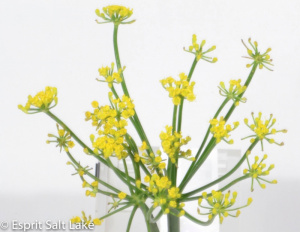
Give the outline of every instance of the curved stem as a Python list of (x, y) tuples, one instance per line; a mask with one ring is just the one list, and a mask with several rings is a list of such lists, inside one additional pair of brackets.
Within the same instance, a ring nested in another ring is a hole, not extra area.
[(249, 147), (243, 156), (237, 164), (228, 172), (223, 176), (219, 178), (200, 188), (196, 189), (192, 191), (182, 195), (182, 198), (185, 198), (191, 196), (204, 190), (219, 183), (227, 178), (231, 175), (240, 167), (247, 157), (247, 153), (253, 149), (257, 144), (259, 140), (257, 138)]
[(212, 218), (212, 219), (205, 222), (197, 219), (188, 213), (186, 211), (184, 216), (195, 223), (199, 225), (206, 226), (210, 225), (214, 220), (215, 217)]
[(159, 232), (159, 231), (158, 227), (156, 223), (150, 223), (147, 219), (147, 214), (149, 210), (148, 206), (144, 203), (140, 204), (139, 206), (144, 215), (145, 220), (147, 228), (147, 231), (150, 232)]
[(126, 232), (130, 232), (130, 229), (132, 222), (133, 219), (137, 209), (138, 209), (138, 206), (134, 206), (134, 207), (130, 215), (130, 216), (127, 227)]
[[(133, 123), (133, 124), (138, 133), (141, 138), (141, 140), (146, 142), (149, 148), (150, 152), (154, 153), (153, 152), (153, 151), (149, 141), (141, 124), (137, 113), (135, 109), (135, 115), (133, 116), (134, 120), (135, 121), (131, 120), (131, 121), (136, 123)], [(114, 24), (113, 41), (115, 57), (118, 70), (122, 68), (120, 58), (118, 46), (118, 29), (119, 25), (118, 24)], [(121, 85), (123, 90), (123, 91), (126, 96), (130, 97), (126, 84), (123, 73), (122, 71), (120, 75), (122, 79)]]
[[(182, 180), (181, 187), (182, 185), (181, 190), (186, 186), (189, 181), (200, 167), (209, 155), (212, 149), (207, 153), (205, 155), (205, 152), (210, 145), (211, 142), (216, 140), (213, 137), (210, 142), (207, 146), (205, 150), (201, 156), (200, 157), (198, 162), (197, 160), (195, 165), (194, 163), (194, 167), (192, 171), (188, 173), (183, 181)], [(255, 62), (246, 81), (244, 85), (248, 87), (254, 75), (258, 65)], [(227, 121), (233, 112), (236, 107), (236, 106), (233, 102), (233, 104), (224, 118), (225, 121)], [(243, 96), (246, 91), (245, 91), (238, 96), (241, 98)], [(203, 155), (203, 160), (202, 158)]]

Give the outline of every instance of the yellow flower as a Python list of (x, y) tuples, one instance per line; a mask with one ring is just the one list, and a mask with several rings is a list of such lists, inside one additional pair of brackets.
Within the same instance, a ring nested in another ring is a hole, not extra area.
[(247, 157), (248, 169), (244, 169), (243, 174), (244, 172), (244, 175), (250, 176), (252, 180), (251, 185), (251, 191), (253, 191), (254, 190), (253, 185), (254, 178), (257, 181), (261, 188), (262, 186), (263, 190), (266, 186), (266, 185), (260, 182), (263, 181), (272, 184), (277, 184), (277, 180), (269, 181), (261, 177), (269, 175), (269, 172), (275, 167), (274, 164), (271, 164), (267, 170), (266, 168), (266, 164), (262, 162), (267, 159), (268, 156), (265, 154), (259, 163), (259, 157), (257, 156), (255, 156), (255, 162), (250, 167), (250, 163), (248, 157), (247, 155)]
[(230, 80), (230, 85), (228, 89), (226, 89), (224, 82), (220, 82), (220, 86), (218, 87), (220, 90), (220, 94), (225, 97), (234, 101), (235, 105), (238, 106), (240, 101), (241, 102), (245, 103), (247, 99), (240, 96), (245, 91), (247, 87), (240, 84), (241, 83), (241, 79), (237, 79), (239, 80)]
[(93, 224), (96, 225), (101, 225), (103, 222), (103, 220), (98, 219), (100, 218), (96, 218), (94, 219), (93, 220)]
[(169, 92), (169, 97), (172, 98), (173, 102), (174, 105), (178, 105), (181, 103), (181, 99), (186, 99), (191, 102), (195, 100), (196, 98), (193, 91), (195, 83), (194, 81), (190, 83), (186, 74), (182, 73), (179, 74), (180, 79), (181, 80), (177, 81), (171, 77), (166, 78), (160, 81), (161, 82), (163, 87)]
[(119, 159), (123, 159), (128, 156), (128, 152), (125, 147), (128, 146), (126, 142), (125, 136), (127, 133), (126, 127), (128, 123), (127, 124), (127, 119), (135, 114), (133, 101), (125, 95), (120, 99), (114, 99), (112, 96), (112, 92), (108, 95), (113, 106), (108, 105), (95, 108), (93, 112), (86, 112), (86, 120), (92, 120), (92, 125), (97, 127), (99, 137), (97, 139), (93, 134), (91, 137), (91, 141), (94, 148), (94, 153), (103, 155), (105, 159), (113, 155)]
[(68, 148), (72, 148), (76, 145), (75, 144), (72, 140), (71, 142), (71, 136), (69, 132), (63, 129), (60, 129), (58, 124), (55, 126), (57, 126), (58, 136), (56, 136), (52, 134), (48, 134), (48, 137), (53, 138), (55, 139), (53, 140), (46, 140), (47, 144), (53, 143), (57, 143), (57, 147), (58, 145), (60, 147), (60, 151), (61, 151), (63, 147), (67, 153), (69, 151)]
[(270, 55), (268, 54), (271, 50), (271, 48), (268, 48), (262, 55), (258, 50), (258, 44), (255, 40), (253, 44), (252, 44), (251, 40), (249, 37), (248, 41), (252, 48), (253, 49), (249, 49), (246, 44), (242, 41), (247, 50), (249, 57), (244, 57), (250, 59), (254, 60), (253, 61), (252, 63), (246, 65), (247, 69), (248, 68), (254, 65), (254, 64), (259, 66), (260, 70), (261, 69), (264, 67), (269, 70), (272, 71), (268, 66), (268, 65), (272, 65), (273, 67), (272, 60), (271, 58), (270, 60)]
[(127, 19), (132, 15), (133, 11), (134, 10), (124, 7), (125, 6), (111, 5), (110, 6), (104, 7), (102, 8), (103, 12), (102, 14), (99, 9), (96, 9), (95, 14), (96, 12), (96, 15), (103, 19), (106, 22), (98, 22), (97, 20), (97, 23), (105, 23), (112, 22), (115, 24), (129, 24), (134, 22), (136, 20), (134, 20), (126, 22), (123, 21)]
[(122, 199), (126, 198), (126, 196), (127, 194), (123, 192), (120, 192), (118, 195), (119, 199), (124, 200)]
[[(233, 217), (238, 217), (240, 213), (239, 209), (243, 208), (251, 204), (253, 198), (249, 198), (247, 204), (243, 206), (236, 208), (232, 208), (232, 207), (235, 203), (237, 196), (237, 192), (233, 192), (232, 194), (232, 198), (230, 200), (230, 191), (227, 192), (229, 193), (224, 194), (220, 191), (215, 191), (213, 190), (208, 196), (207, 193), (203, 193), (201, 198), (200, 196), (198, 201), (198, 205), (206, 210), (209, 210), (209, 213), (201, 213), (199, 207), (197, 210), (199, 215), (208, 215), (208, 219), (212, 221), (214, 217), (218, 215), (220, 224), (222, 224), (224, 217), (230, 216)], [(207, 203), (210, 206), (202, 206), (202, 199), (205, 199)], [(231, 214), (232, 211), (236, 211), (236, 214)]]
[(203, 40), (202, 41), (200, 45), (197, 42), (197, 36), (194, 34), (193, 33), (192, 40), (192, 45), (188, 47), (190, 48), (187, 51), (184, 47), (184, 50), (195, 55), (198, 62), (201, 58), (202, 59), (208, 62), (213, 63), (217, 62), (218, 59), (215, 56), (214, 58), (206, 56), (206, 53), (208, 53), (216, 49), (216, 46), (212, 46), (212, 47), (205, 51), (203, 51), (203, 48), (206, 42), (207, 41)]
[(170, 126), (166, 126), (166, 132), (162, 131), (160, 134), (161, 144), (164, 152), (168, 155), (171, 160), (172, 163), (176, 163), (176, 159), (180, 158), (184, 158), (193, 161), (193, 157), (189, 157), (191, 156), (191, 150), (183, 151), (181, 149), (182, 146), (187, 144), (191, 139), (188, 135), (185, 139), (182, 137), (181, 133), (175, 132), (172, 135), (172, 127)]
[(109, 88), (112, 88), (114, 83), (121, 83), (122, 81), (121, 73), (125, 70), (125, 67), (118, 70), (118, 72), (114, 72), (114, 63), (112, 63), (110, 69), (108, 66), (100, 68), (99, 69), (99, 75), (105, 78), (105, 81), (100, 80), (96, 79), (99, 81), (103, 82), (107, 82), (108, 84)]
[(222, 140), (230, 144), (234, 143), (233, 142), (233, 140), (228, 141), (227, 139), (230, 135), (229, 134), (232, 130), (236, 129), (239, 124), (238, 122), (234, 122), (234, 126), (232, 129), (231, 125), (227, 124), (227, 125), (225, 124), (226, 122), (223, 117), (220, 117), (220, 119), (214, 119), (210, 120), (211, 127), (210, 131), (216, 139), (216, 143), (218, 143)]
[(261, 146), (263, 151), (263, 141), (264, 139), (268, 141), (271, 144), (275, 143), (276, 144), (280, 146), (284, 146), (284, 142), (278, 143), (273, 139), (268, 138), (267, 136), (273, 135), (277, 133), (287, 133), (287, 130), (284, 129), (282, 130), (271, 129), (276, 122), (276, 119), (272, 117), (274, 116), (271, 114), (269, 119), (264, 121), (262, 119), (262, 114), (263, 113), (259, 112), (258, 117), (254, 117), (254, 113), (252, 113), (253, 124), (249, 125), (248, 122), (249, 122), (247, 118), (244, 119), (245, 124), (255, 133), (255, 135), (251, 135), (244, 138), (242, 139), (251, 138), (250, 142), (252, 143), (256, 140), (254, 139), (259, 139), (261, 142)]
[[(47, 86), (45, 89), (45, 91), (41, 91), (38, 93), (33, 97), (30, 95), (28, 96), (28, 100), (25, 106), (19, 105), (18, 106), (19, 109), (26, 113), (32, 114), (49, 110), (56, 106), (58, 101), (57, 94), (57, 90), (55, 87), (51, 87)], [(54, 102), (54, 105), (51, 104)]]

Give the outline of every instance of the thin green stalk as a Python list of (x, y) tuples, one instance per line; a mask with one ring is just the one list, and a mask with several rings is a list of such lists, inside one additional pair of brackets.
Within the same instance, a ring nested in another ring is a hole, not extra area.
[[(181, 103), (179, 107), (178, 120), (177, 132), (180, 132), (181, 130), (182, 122), (183, 106), (184, 100), (182, 97), (181, 102)], [(197, 60), (196, 56), (195, 58), (190, 69), (187, 80), (189, 82), (192, 77), (194, 71), (198, 61)]]
[(182, 195), (182, 197), (183, 199), (187, 197), (191, 196), (202, 191), (219, 183), (227, 178), (231, 175), (240, 167), (247, 157), (248, 150), (250, 153), (257, 144), (259, 140), (257, 138), (249, 147), (238, 163), (228, 172), (223, 176), (219, 178), (214, 181), (213, 181), (206, 185), (187, 193)]
[(193, 167), (190, 171), (189, 169), (189, 175), (184, 178), (186, 179), (182, 181), (179, 187), (181, 192), (182, 192), (188, 183), (189, 181), (197, 171), (202, 165), (207, 158), (211, 151), (212, 151), (216, 144), (215, 145), (215, 140), (213, 137), (208, 144), (206, 148), (203, 152), (203, 153), (200, 158), (197, 162)]
[[(122, 68), (120, 58), (118, 46), (118, 29), (119, 25), (118, 24), (114, 24), (113, 41), (115, 57), (118, 70), (121, 68)], [(146, 142), (151, 152), (153, 153), (153, 151), (149, 141), (140, 122), (140, 121), (137, 113), (135, 109), (135, 114), (133, 117), (136, 123), (137, 124), (134, 124), (136, 130), (141, 132), (139, 134), (141, 138), (142, 136), (141, 140)], [(123, 72), (121, 72), (120, 77), (121, 75), (122, 80), (121, 84), (123, 91), (126, 96), (130, 97), (126, 84)]]
[[(186, 186), (189, 181), (196, 172), (201, 166), (203, 162), (201, 164), (201, 158), (200, 156), (199, 162), (196, 163), (195, 166), (191, 172), (189, 172), (188, 176), (182, 181), (181, 186), (185, 186)], [(244, 85), (248, 87), (254, 75), (258, 65), (255, 62), (246, 81)], [(225, 121), (227, 121), (233, 112), (236, 107), (236, 106), (233, 102), (233, 104), (224, 118)], [(210, 152), (204, 155), (203, 153), (201, 156), (204, 156), (204, 160), (207, 158), (210, 153)], [(242, 97), (246, 91), (245, 91), (238, 96), (241, 97)], [(213, 138), (212, 138), (211, 141), (215, 139)], [(209, 144), (206, 146), (209, 146), (210, 142)], [(184, 187), (181, 189), (183, 190)], [(206, 151), (202, 152), (205, 153), (205, 152)]]
[(104, 216), (99, 218), (101, 220), (106, 218), (119, 212), (134, 205), (134, 203), (131, 203), (114, 211), (105, 215)]
[[(188, 169), (188, 170), (182, 181), (183, 182), (185, 182), (188, 177), (191, 173), (195, 165), (198, 158), (201, 153), (204, 146), (205, 145), (207, 140), (210, 133), (211, 124), (209, 126), (206, 133), (202, 143), (197, 153), (196, 152), (195, 160), (190, 166)], [(217, 118), (220, 113), (227, 103), (228, 103), (229, 99), (227, 98), (226, 98), (221, 105), (218, 110), (215, 114), (213, 118)]]
[(210, 220), (209, 220), (205, 222), (197, 219), (188, 213), (186, 211), (184, 216), (193, 222), (199, 225), (205, 226), (209, 226), (214, 220), (215, 216)]
[[(90, 172), (86, 171), (85, 170), (85, 174), (86, 174), (93, 179), (97, 181), (102, 185), (118, 193), (119, 192), (121, 191), (116, 188), (101, 180), (97, 177), (91, 174)], [(74, 158), (68, 150), (68, 152), (66, 151), (67, 154), (70, 159), (73, 163), (73, 164), (77, 166), (77, 168), (82, 167)], [(112, 195), (110, 192), (108, 196)], [(105, 195), (107, 195), (106, 193)]]
[(143, 203), (139, 205), (140, 208), (144, 216), (147, 228), (147, 232), (159, 232), (159, 229), (156, 223), (150, 223), (147, 219), (147, 214), (149, 210), (148, 206), (145, 204)]
[[(175, 168), (175, 164), (172, 163), (170, 157), (168, 157), (168, 165), (167, 170), (168, 176), (172, 182), (172, 185), (176, 185), (175, 181), (176, 182), (176, 176), (174, 176), (174, 170), (176, 167)], [(173, 110), (172, 125), (172, 133), (173, 135), (176, 130), (177, 113), (178, 106), (176, 105), (175, 104)], [(175, 177), (175, 180), (174, 179)]]
[[(222, 192), (226, 190), (237, 183), (243, 180), (250, 178), (251, 177), (247, 175), (243, 175), (245, 176), (242, 176), (234, 180), (225, 186), (221, 188), (218, 190), (216, 191), (220, 191)], [(198, 196), (182, 199), (182, 202), (186, 202), (190, 201), (199, 200), (197, 199), (204, 197), (201, 195), (199, 196)], [(211, 194), (206, 195), (209, 197)]]
[[(87, 148), (90, 154), (102, 163), (111, 168), (108, 164), (108, 162), (100, 156), (95, 154), (87, 145), (80, 140), (77, 136), (68, 126), (52, 113), (50, 111), (46, 111), (45, 113), (54, 120), (67, 131), (68, 131), (73, 139), (83, 148)], [(119, 170), (114, 168), (113, 170), (116, 174), (116, 175), (124, 177), (125, 173)], [(135, 183), (135, 180), (131, 177), (130, 176), (130, 181), (134, 183)]]
[(135, 214), (137, 209), (138, 209), (138, 206), (137, 205), (135, 206), (134, 207), (130, 215), (130, 216), (127, 227), (126, 232), (130, 232), (130, 228)]
[(125, 159), (123, 159), (123, 163), (126, 176), (127, 180), (127, 184), (130, 191), (131, 195), (133, 195), (133, 192), (129, 177), (127, 165)]

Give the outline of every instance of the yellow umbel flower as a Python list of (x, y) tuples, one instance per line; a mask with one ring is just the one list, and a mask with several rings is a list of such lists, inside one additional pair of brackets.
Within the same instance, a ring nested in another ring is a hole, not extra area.
[(272, 60), (271, 58), (270, 60), (270, 55), (268, 54), (271, 50), (271, 48), (268, 48), (262, 55), (258, 50), (258, 44), (255, 40), (253, 44), (252, 45), (251, 38), (249, 38), (248, 41), (252, 48), (253, 49), (249, 49), (246, 44), (242, 41), (247, 50), (249, 57), (243, 57), (246, 58), (251, 59), (254, 61), (251, 63), (246, 65), (247, 69), (255, 64), (258, 65), (261, 70), (264, 67), (269, 70), (272, 71), (267, 65), (272, 65), (273, 67)]
[(222, 140), (226, 142), (226, 143), (233, 144), (234, 141), (232, 139), (228, 141), (227, 138), (230, 136), (229, 133), (230, 132), (238, 127), (239, 123), (240, 122), (234, 122), (233, 125), (234, 125), (233, 128), (229, 124), (225, 125), (226, 121), (225, 122), (224, 117), (220, 117), (220, 119), (214, 119), (210, 120), (210, 122), (211, 126), (210, 131), (216, 139), (216, 143), (218, 143)]
[[(205, 192), (201, 195), (203, 196), (198, 199), (198, 206), (205, 209), (210, 211), (208, 213), (204, 213), (200, 212), (200, 208), (197, 209), (199, 215), (208, 215), (208, 219), (213, 220), (218, 214), (220, 224), (222, 224), (224, 217), (230, 216), (233, 217), (237, 217), (241, 214), (239, 209), (243, 208), (251, 204), (253, 198), (249, 198), (247, 204), (241, 207), (235, 208), (231, 208), (235, 203), (237, 196), (237, 192), (233, 192), (230, 200), (230, 191), (227, 192), (229, 193), (224, 194), (220, 191), (215, 191), (213, 190), (209, 195)], [(203, 206), (202, 204), (204, 198), (207, 204), (207, 205)], [(236, 211), (235, 215), (230, 213), (233, 211)]]
[(60, 151), (61, 151), (63, 147), (67, 153), (68, 152), (68, 148), (73, 148), (75, 145), (73, 141), (71, 141), (71, 137), (72, 138), (69, 132), (63, 129), (60, 129), (58, 124), (56, 124), (58, 132), (58, 136), (52, 134), (48, 134), (48, 137), (56, 139), (54, 140), (47, 140), (46, 143), (48, 144), (53, 143), (57, 143), (57, 147), (60, 147)]
[(92, 218), (89, 214), (89, 217), (87, 218), (84, 211), (82, 211), (82, 218), (81, 218), (78, 216), (74, 217), (70, 220), (72, 224), (82, 223), (83, 225), (88, 226), (92, 224), (97, 225), (101, 225), (103, 221), (103, 220), (99, 219), (101, 218), (96, 218), (92, 220)]
[(112, 22), (115, 24), (129, 24), (135, 22), (135, 20), (134, 20), (126, 22), (123, 21), (127, 19), (133, 14), (133, 10), (129, 8), (123, 6), (113, 5), (109, 5), (111, 6), (103, 7), (102, 10), (104, 12), (100, 13), (102, 12), (98, 9), (95, 10), (96, 15), (103, 19), (105, 21), (103, 22), (98, 22), (96, 19), (96, 22), (100, 24), (103, 23), (107, 23)]
[(105, 78), (105, 81), (96, 79), (101, 82), (107, 82), (110, 89), (111, 88), (113, 87), (113, 83), (120, 83), (122, 82), (121, 73), (125, 70), (125, 66), (123, 69), (121, 68), (117, 71), (119, 72), (114, 72), (114, 63), (112, 63), (110, 69), (108, 66), (106, 67), (99, 68), (99, 75)]
[(109, 105), (99, 107), (99, 103), (95, 101), (91, 103), (94, 109), (94, 113), (86, 112), (86, 120), (92, 120), (92, 125), (97, 127), (99, 137), (95, 139), (94, 135), (91, 136), (91, 141), (95, 150), (93, 151), (97, 154), (100, 152), (106, 158), (107, 158), (113, 155), (120, 159), (126, 158), (128, 154), (126, 148), (128, 146), (125, 139), (125, 135), (127, 134), (127, 130), (125, 128), (127, 125), (127, 119), (135, 114), (133, 101), (128, 97), (124, 95), (121, 99), (113, 99), (111, 92), (109, 95), (112, 106), (107, 106)]
[[(41, 91), (38, 93), (33, 97), (30, 95), (28, 96), (28, 100), (25, 106), (19, 105), (18, 106), (19, 109), (26, 113), (31, 114), (32, 114), (49, 110), (56, 106), (58, 101), (57, 94), (57, 90), (55, 87), (51, 87), (47, 86), (45, 89), (45, 91)], [(54, 102), (54, 105), (51, 104)]]
[(176, 163), (177, 158), (184, 158), (189, 160), (194, 161), (194, 157), (191, 157), (192, 154), (190, 148), (186, 151), (182, 151), (181, 148), (182, 146), (187, 144), (191, 139), (188, 135), (185, 139), (182, 137), (181, 133), (176, 132), (172, 133), (172, 126), (166, 126), (166, 132), (162, 131), (160, 134), (161, 143), (163, 150), (169, 157), (172, 163)]
[(195, 55), (198, 62), (201, 58), (202, 59), (208, 62), (213, 63), (217, 62), (218, 59), (215, 56), (214, 58), (206, 56), (206, 53), (208, 53), (216, 49), (216, 46), (212, 46), (212, 47), (205, 51), (203, 51), (203, 48), (206, 42), (207, 41), (203, 40), (202, 41), (200, 45), (197, 42), (197, 36), (194, 34), (193, 33), (192, 40), (192, 45), (188, 47), (190, 48), (187, 51), (184, 47), (184, 50)]
[(160, 206), (163, 212), (166, 214), (170, 213), (170, 209), (173, 208), (177, 209), (181, 212), (177, 215), (179, 217), (184, 215), (184, 211), (182, 208), (184, 207), (184, 203), (179, 204), (178, 200), (181, 198), (181, 194), (178, 187), (171, 187), (171, 182), (166, 175), (161, 177), (156, 174), (153, 174), (151, 178), (148, 176), (145, 177), (145, 182), (148, 183), (149, 181), (149, 187), (147, 187), (148, 191), (153, 194), (154, 198), (153, 204), (153, 208)]
[(251, 185), (251, 191), (254, 191), (253, 184), (255, 178), (256, 180), (260, 186), (260, 187), (264, 189), (267, 186), (264, 184), (260, 182), (263, 181), (272, 184), (277, 184), (277, 180), (269, 181), (261, 177), (262, 176), (267, 176), (272, 169), (274, 169), (275, 165), (273, 164), (270, 165), (268, 169), (266, 169), (266, 164), (262, 162), (267, 159), (268, 155), (267, 157), (266, 153), (258, 164), (259, 158), (258, 156), (255, 156), (255, 162), (250, 167), (250, 164), (247, 156), (248, 169), (244, 169), (243, 174), (244, 172), (244, 175), (250, 176), (252, 180)]
[(123, 192), (120, 192), (118, 195), (119, 199), (122, 200), (126, 198), (127, 194)]
[(87, 196), (96, 197), (96, 195), (98, 192), (98, 181), (94, 181), (90, 184), (83, 178), (82, 177), (83, 182), (82, 187), (85, 188), (89, 188), (93, 191), (87, 190), (86, 189), (85, 195)]
[(240, 84), (241, 83), (241, 79), (237, 79), (239, 80), (230, 80), (229, 84), (230, 84), (229, 88), (227, 90), (224, 83), (225, 82), (220, 82), (220, 86), (218, 86), (220, 94), (221, 95), (229, 99), (233, 100), (236, 106), (238, 106), (240, 101), (241, 102), (245, 103), (246, 102), (246, 98), (239, 96), (245, 91), (247, 87)]
[[(160, 150), (157, 150), (156, 153), (157, 155), (151, 152), (150, 152), (149, 156), (146, 152), (142, 152), (141, 156), (138, 155), (140, 154), (135, 154), (134, 157), (134, 161), (136, 162), (140, 162), (140, 161), (144, 164), (146, 164), (148, 169), (153, 173), (156, 171), (157, 171), (161, 174), (163, 174), (163, 169), (165, 169), (166, 165), (166, 164), (162, 158), (161, 156), (162, 154)], [(143, 142), (143, 144), (140, 148), (141, 151), (145, 151), (147, 148), (146, 142)]]
[(263, 151), (263, 141), (264, 139), (268, 141), (271, 144), (275, 143), (276, 144), (280, 146), (284, 146), (284, 142), (278, 143), (273, 139), (268, 138), (267, 136), (272, 135), (278, 133), (287, 133), (287, 130), (284, 129), (282, 130), (271, 129), (276, 122), (276, 119), (272, 117), (274, 116), (271, 114), (269, 119), (264, 121), (262, 119), (262, 114), (260, 111), (257, 118), (254, 117), (254, 113), (251, 113), (252, 117), (254, 123), (250, 125), (248, 124), (248, 120), (246, 117), (244, 120), (245, 124), (255, 133), (255, 135), (251, 135), (244, 138), (242, 139), (251, 138), (250, 141), (252, 143), (256, 140), (254, 139), (259, 139), (261, 142), (261, 146)]
[(181, 99), (186, 99), (189, 101), (194, 101), (196, 98), (193, 91), (195, 83), (196, 82), (189, 82), (188, 79), (187, 75), (183, 73), (179, 73), (180, 80), (177, 81), (171, 77), (166, 78), (160, 81), (161, 82), (163, 87), (169, 92), (169, 98), (170, 96), (173, 100), (173, 104), (175, 105), (179, 105), (181, 103)]

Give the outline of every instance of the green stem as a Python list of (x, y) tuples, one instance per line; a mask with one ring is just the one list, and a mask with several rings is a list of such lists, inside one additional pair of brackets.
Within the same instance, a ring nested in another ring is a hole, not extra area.
[[(198, 162), (197, 160), (195, 165), (194, 163), (194, 168), (186, 174), (186, 176), (181, 183), (182, 189), (181, 187), (181, 191), (182, 191), (189, 181), (201, 166), (202, 164), (206, 159), (209, 155), (212, 149), (207, 153), (205, 155), (205, 151), (208, 149), (205, 149), (205, 150), (201, 156), (200, 157)], [(254, 75), (257, 68), (257, 64), (255, 62), (246, 81), (244, 85), (248, 87)], [(233, 112), (236, 107), (236, 106), (233, 102), (233, 104), (224, 118), (225, 121), (227, 121)], [(207, 146), (207, 147), (210, 146), (211, 142), (216, 140), (213, 137), (210, 142)], [(241, 98), (243, 96), (246, 91), (245, 91), (238, 96)], [(202, 158), (203, 155), (203, 160)]]
[[(181, 101), (181, 103), (179, 107), (178, 120), (177, 132), (180, 132), (181, 130), (182, 122), (183, 106), (184, 102), (184, 98), (182, 98)], [(197, 60), (196, 56), (195, 58), (190, 69), (187, 80), (189, 82), (191, 79), (196, 66), (198, 61)]]
[(127, 180), (127, 184), (131, 194), (132, 196), (133, 194), (132, 186), (131, 186), (129, 177), (128, 170), (127, 166), (126, 161), (127, 160), (123, 159), (123, 163), (126, 176)]
[(121, 211), (134, 205), (134, 203), (131, 203), (114, 211), (103, 216), (104, 217), (98, 218), (101, 220), (106, 218)]
[[(121, 191), (116, 188), (101, 180), (87, 171), (85, 171), (85, 175), (86, 174), (94, 180), (99, 181), (97, 182), (104, 186), (116, 192), (117, 193)], [(82, 167), (74, 158), (71, 154), (70, 152), (66, 152), (71, 161), (78, 167), (76, 168)], [(97, 191), (101, 191), (101, 193), (109, 196), (112, 195), (116, 195), (108, 192), (106, 192), (99, 190)]]
[(145, 220), (147, 228), (147, 232), (159, 232), (159, 229), (156, 223), (152, 223), (147, 220), (147, 214), (149, 210), (148, 206), (144, 203), (141, 203), (139, 206), (141, 210), (144, 215)]
[(168, 222), (168, 232), (180, 232), (180, 218), (176, 216), (169, 213), (167, 216)]
[(227, 178), (231, 175), (240, 167), (247, 157), (247, 153), (250, 151), (251, 152), (258, 142), (260, 140), (256, 139), (249, 147), (243, 156), (237, 164), (228, 172), (223, 176), (200, 188), (196, 189), (192, 191), (182, 195), (182, 198), (185, 198), (193, 195), (202, 191), (219, 183)]
[(127, 227), (126, 232), (130, 232), (130, 229), (132, 222), (133, 219), (137, 209), (138, 209), (138, 206), (134, 206), (134, 207), (130, 215), (130, 216)]
[(186, 211), (184, 216), (193, 222), (199, 225), (204, 226), (208, 226), (214, 221), (214, 217), (211, 219), (213, 220), (209, 220), (205, 222), (197, 219), (188, 213)]
[[(95, 154), (86, 144), (82, 142), (72, 130), (63, 122), (52, 113), (49, 111), (45, 111), (46, 114), (54, 120), (62, 127), (67, 131), (68, 131), (73, 139), (83, 148), (87, 148), (90, 154), (102, 163), (109, 167), (110, 168), (112, 168), (105, 159), (104, 159), (100, 156)], [(123, 177), (125, 174), (125, 173), (117, 169), (113, 168), (113, 172), (114, 171), (116, 175)], [(134, 183), (135, 183), (135, 178), (134, 180), (131, 176), (130, 179), (130, 181)]]
[[(182, 181), (184, 183), (188, 177), (191, 173), (195, 165), (198, 158), (202, 151), (210, 133), (211, 124), (209, 126), (206, 133), (202, 143), (197, 153), (196, 152), (195, 160), (190, 166), (187, 172)], [(227, 103), (228, 103), (229, 99), (227, 98), (226, 98), (221, 105), (216, 113), (215, 112), (214, 118), (217, 118), (220, 113)], [(183, 186), (183, 185), (184, 184), (180, 185)]]
[[(141, 138), (141, 140), (146, 142), (149, 148), (150, 152), (154, 153), (153, 152), (153, 151), (149, 141), (141, 124), (136, 110), (135, 108), (135, 115), (133, 116), (134, 120), (135, 121), (131, 120), (133, 122), (134, 126), (138, 133)], [(118, 29), (119, 25), (118, 24), (114, 24), (113, 41), (115, 57), (118, 70), (122, 68), (120, 58), (118, 46)], [(121, 85), (124, 93), (124, 94), (130, 98), (129, 92), (128, 91), (123, 73), (122, 71), (120, 75), (122, 79)]]
[[(217, 190), (222, 192), (226, 190), (237, 183), (243, 180), (250, 178), (251, 177), (247, 175), (243, 175), (245, 176), (242, 176), (234, 180), (225, 186), (219, 189), (220, 190)], [(204, 197), (201, 195), (199, 196), (198, 196), (187, 198), (182, 200), (182, 202), (186, 202), (190, 201), (199, 200), (197, 199)], [(211, 196), (211, 194), (208, 194), (207, 197)]]

